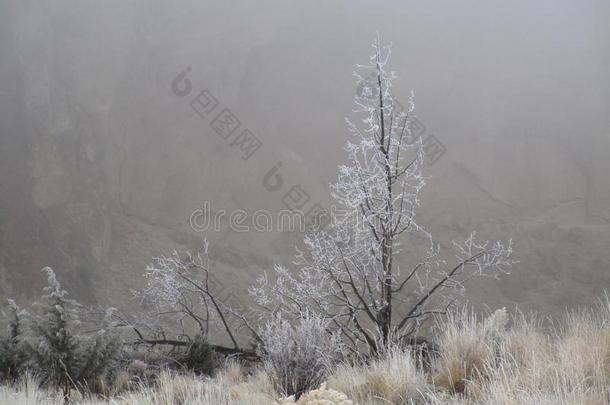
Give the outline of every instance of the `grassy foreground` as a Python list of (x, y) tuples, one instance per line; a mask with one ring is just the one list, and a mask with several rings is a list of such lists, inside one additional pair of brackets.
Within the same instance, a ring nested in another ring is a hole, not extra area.
[[(437, 337), (438, 353), (425, 365), (409, 350), (394, 348), (378, 359), (360, 365), (340, 364), (323, 386), (302, 396), (296, 403), (314, 405), (349, 404), (405, 404), (568, 405), (597, 405), (610, 404), (610, 302), (607, 297), (596, 310), (571, 313), (543, 329), (538, 319), (519, 314), (511, 316), (504, 310), (499, 310), (484, 319), (479, 319), (468, 310), (455, 314), (439, 324)], [(113, 387), (107, 388), (108, 398), (92, 397), (77, 392), (72, 401), (81, 404), (162, 405), (194, 404), (219, 405), (223, 404), (282, 405), (294, 403), (294, 398), (286, 398), (274, 390), (272, 381), (261, 369), (246, 371), (238, 364), (230, 361), (212, 378), (162, 372), (154, 385), (129, 385), (136, 369), (117, 376)], [(63, 404), (61, 394), (39, 389), (34, 377), (25, 377), (14, 386), (0, 386), (0, 405)], [(147, 367), (142, 363), (132, 368)]]

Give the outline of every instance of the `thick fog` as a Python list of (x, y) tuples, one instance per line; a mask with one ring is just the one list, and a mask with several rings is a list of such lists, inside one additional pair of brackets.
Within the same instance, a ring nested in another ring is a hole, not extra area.
[[(345, 158), (346, 118), (352, 116), (352, 99), (358, 90), (352, 73), (356, 64), (367, 62), (376, 32), (394, 45), (390, 65), (397, 75), (394, 92), (406, 104), (412, 88), (424, 139), (430, 138), (439, 158), (427, 165), (427, 185), (422, 195), (420, 216), (450, 258), (450, 241), (476, 229), (482, 237), (513, 238), (518, 265), (499, 280), (481, 280), (469, 287), (471, 301), (557, 312), (567, 307), (593, 303), (610, 283), (610, 3), (603, 1), (339, 1), (259, 1), (235, 2), (187, 1), (23, 1), (0, 2), (0, 296), (27, 300), (45, 285), (41, 267), (52, 266), (73, 295), (88, 302), (130, 306), (130, 289), (142, 285), (142, 271), (154, 255), (197, 248), (206, 236), (217, 282), (227, 296), (239, 301), (254, 278), (278, 263), (289, 264), (301, 234), (282, 230), (238, 232), (224, 221), (218, 229), (192, 229), (191, 213), (208, 203), (212, 211), (285, 209), (285, 194), (296, 185), (309, 197), (304, 210), (331, 202), (328, 186)], [(225, 107), (239, 122), (238, 134), (247, 128), (260, 143), (254, 149), (216, 132), (213, 120)], [(264, 179), (275, 166), (283, 183), (272, 188)], [(201, 97), (218, 104), (213, 113), (206, 115)], [(400, 258), (406, 267), (413, 258)]]

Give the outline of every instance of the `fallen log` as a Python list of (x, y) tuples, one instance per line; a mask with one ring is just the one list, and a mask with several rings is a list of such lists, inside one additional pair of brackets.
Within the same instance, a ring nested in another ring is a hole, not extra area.
[[(217, 353), (227, 356), (232, 356), (242, 358), (251, 361), (258, 361), (261, 357), (252, 349), (233, 348), (214, 344), (209, 344), (212, 349)], [(161, 339), (145, 339), (137, 330), (136, 332), (140, 338), (132, 342), (125, 342), (124, 345), (134, 346), (143, 345), (157, 346), (157, 345), (177, 347), (186, 347), (192, 344), (188, 341), (183, 340)]]

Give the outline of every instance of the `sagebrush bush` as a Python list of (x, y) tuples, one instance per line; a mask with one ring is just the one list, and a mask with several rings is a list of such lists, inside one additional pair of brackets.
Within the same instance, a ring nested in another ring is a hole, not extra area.
[(211, 375), (218, 365), (218, 360), (213, 348), (202, 335), (198, 334), (190, 343), (185, 352), (179, 359), (180, 363), (187, 369), (192, 371), (196, 374), (207, 375)]

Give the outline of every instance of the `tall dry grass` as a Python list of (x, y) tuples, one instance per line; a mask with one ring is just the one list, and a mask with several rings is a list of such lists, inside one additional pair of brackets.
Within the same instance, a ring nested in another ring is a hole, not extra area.
[[(382, 357), (361, 365), (342, 364), (320, 389), (304, 394), (296, 403), (310, 405), (379, 405), (383, 404), (460, 405), (610, 405), (610, 299), (606, 296), (595, 310), (574, 311), (554, 322), (552, 328), (543, 328), (538, 318), (517, 313), (511, 316), (502, 309), (482, 319), (465, 310), (452, 315), (438, 325), (437, 337), (438, 355), (432, 359), (432, 366), (423, 370), (412, 352), (405, 348), (392, 347)], [(157, 405), (220, 405), (227, 404), (282, 405), (295, 403), (293, 398), (281, 398), (269, 377), (260, 369), (245, 373), (237, 363), (230, 362), (212, 378), (201, 378), (162, 372), (156, 384), (127, 389), (119, 381), (110, 391), (110, 399), (88, 398), (84, 395), (76, 396), (74, 402), (86, 405), (101, 404), (134, 405), (150, 404)], [(0, 405), (58, 405), (64, 403), (61, 395), (40, 389), (34, 377), (26, 376), (14, 386), (0, 386)]]

